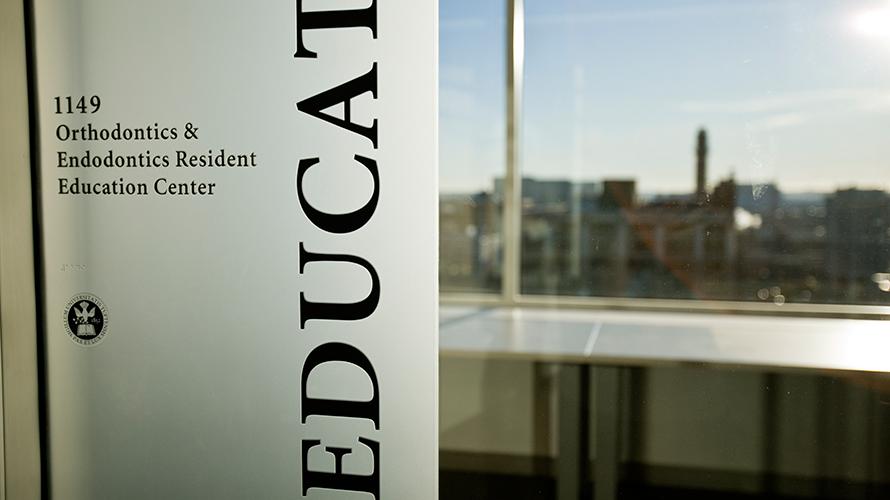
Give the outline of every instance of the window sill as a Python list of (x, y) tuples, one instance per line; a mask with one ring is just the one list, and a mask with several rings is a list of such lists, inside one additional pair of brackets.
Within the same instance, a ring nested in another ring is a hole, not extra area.
[(531, 361), (640, 366), (683, 365), (762, 369), (785, 372), (840, 371), (890, 373), (890, 323), (876, 320), (742, 316), (711, 314), (566, 310), (518, 307), (512, 308), (480, 308), (443, 305), (440, 311), (440, 351), (443, 356), (519, 359)]

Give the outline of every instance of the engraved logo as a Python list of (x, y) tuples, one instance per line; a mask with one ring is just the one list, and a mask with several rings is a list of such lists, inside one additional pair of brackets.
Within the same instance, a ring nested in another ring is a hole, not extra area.
[(67, 333), (74, 342), (83, 345), (92, 345), (97, 343), (106, 335), (108, 328), (108, 314), (107, 309), (103, 302), (97, 296), (87, 293), (81, 293), (71, 298), (66, 306), (64, 316)]

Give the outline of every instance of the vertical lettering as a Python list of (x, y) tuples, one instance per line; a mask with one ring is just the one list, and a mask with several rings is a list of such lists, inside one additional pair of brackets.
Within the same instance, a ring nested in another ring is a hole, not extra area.
[(338, 447), (325, 447), (325, 451), (334, 455), (335, 467), (335, 472), (329, 472), (313, 471), (308, 469), (308, 454), (312, 448), (321, 444), (321, 440), (303, 440), (302, 445), (302, 493), (305, 497), (310, 488), (319, 488), (335, 490), (370, 493), (374, 499), (379, 498), (380, 486), (379, 463), (379, 443), (359, 436), (358, 441), (371, 451), (373, 458), (373, 470), (370, 475), (347, 474), (342, 472), (342, 457), (350, 453), (353, 449)]
[(380, 285), (378, 274), (372, 265), (366, 260), (356, 256), (349, 255), (316, 253), (305, 250), (302, 241), (299, 246), (299, 273), (303, 275), (306, 264), (314, 262), (346, 262), (356, 264), (364, 268), (370, 275), (372, 282), (371, 290), (366, 298), (354, 303), (339, 303), (315, 302), (307, 300), (304, 293), (300, 292), (300, 319), (301, 329), (305, 328), (306, 322), (313, 319), (344, 320), (351, 321), (363, 319), (371, 315), (375, 311), (379, 301)]
[(308, 169), (319, 162), (319, 157), (300, 160), (297, 173), (296, 188), (301, 207), (309, 220), (317, 227), (328, 232), (340, 234), (352, 232), (360, 228), (370, 220), (377, 206), (379, 195), (379, 177), (376, 160), (355, 154), (354, 159), (363, 165), (370, 171), (373, 179), (373, 192), (369, 201), (362, 207), (352, 212), (340, 214), (329, 214), (316, 209), (309, 204), (305, 197), (302, 185), (304, 175)]
[(357, 27), (365, 27), (371, 30), (373, 38), (377, 39), (377, 17), (376, 0), (372, 0), (371, 5), (363, 9), (344, 10), (310, 11), (303, 11), (303, 0), (296, 0), (296, 34), (297, 48), (294, 58), (317, 58), (317, 54), (303, 46), (303, 30), (344, 28)]
[[(354, 79), (305, 99), (297, 104), (298, 110), (317, 118), (363, 136), (372, 142), (374, 149), (378, 147), (378, 121), (375, 117), (370, 127), (359, 125), (351, 121), (351, 103), (352, 99), (367, 92), (372, 92), (373, 99), (377, 100), (377, 66), (376, 61), (368, 72)], [(342, 119), (321, 111), (342, 103), (344, 107), (344, 118)]]
[[(307, 418), (314, 415), (368, 419), (374, 423), (375, 429), (379, 429), (379, 388), (376, 373), (370, 360), (358, 349), (350, 345), (342, 343), (330, 342), (319, 346), (312, 350), (307, 357), (302, 371), (301, 384), (301, 391), (302, 423), (306, 423)], [(358, 367), (369, 377), (374, 393), (369, 401), (354, 401), (335, 399), (314, 398), (307, 395), (308, 380), (311, 373), (318, 365), (336, 361), (344, 362)]]

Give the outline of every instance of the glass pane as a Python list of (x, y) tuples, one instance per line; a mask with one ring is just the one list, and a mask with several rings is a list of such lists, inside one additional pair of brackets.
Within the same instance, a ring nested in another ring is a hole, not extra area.
[(890, 286), (890, 78), (890, 4), (868, 0), (755, 0), (743, 2), (528, 0), (527, 9), (523, 159), (522, 292), (530, 294), (740, 300), (777, 304), (809, 302), (859, 304), (888, 304)]
[(440, 308), (440, 498), (567, 500), (587, 499), (782, 500), (800, 499), (883, 500), (890, 498), (890, 367), (885, 354), (890, 347), (890, 335), (883, 321), (731, 315), (575, 310), (551, 308), (481, 308), (446, 306)]
[(440, 5), (440, 289), (444, 292), (497, 292), (500, 288), (502, 269), (502, 202), (493, 195), (493, 179), (505, 173), (505, 68), (505, 4), (499, 0), (443, 0)]
[[(888, 383), (873, 374), (826, 375), (794, 374), (679, 367), (649, 368), (619, 367), (586, 367), (581, 375), (593, 385), (589, 388), (570, 373), (577, 365), (544, 366), (518, 361), (446, 359), (442, 363), (441, 402), (440, 500), (488, 499), (559, 500), (565, 498), (731, 500), (821, 499), (876, 500), (890, 498)], [(560, 444), (574, 440), (583, 458), (562, 457)], [(588, 417), (569, 429), (559, 426), (573, 409)], [(606, 376), (617, 389), (607, 397), (600, 396)], [(604, 468), (617, 471), (613, 476), (596, 472)], [(579, 496), (560, 494), (565, 490), (581, 492)], [(612, 492), (601, 496), (592, 492), (600, 490)], [(609, 441), (610, 432), (620, 436)]]

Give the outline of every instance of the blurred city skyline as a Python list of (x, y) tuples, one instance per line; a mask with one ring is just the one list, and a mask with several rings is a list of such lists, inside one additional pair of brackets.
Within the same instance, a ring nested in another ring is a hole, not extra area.
[[(732, 176), (716, 179), (708, 177), (710, 147), (706, 130), (696, 132), (695, 165), (687, 170), (696, 185), (692, 190), (649, 196), (640, 195), (635, 177), (607, 178), (588, 183), (567, 179), (544, 180), (526, 176), (521, 177), (521, 287), (522, 293), (650, 298), (770, 301), (780, 306), (786, 302), (883, 303), (890, 288), (890, 193), (880, 190), (850, 188), (806, 195), (785, 193), (778, 184), (738, 184)], [(503, 270), (503, 237), (504, 177), (495, 177), (490, 188), (470, 194), (440, 195), (440, 281), (445, 291), (498, 290)]]

